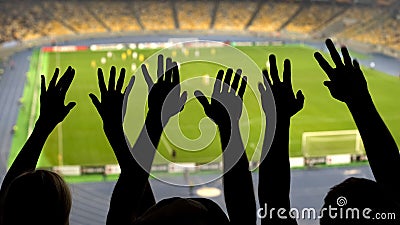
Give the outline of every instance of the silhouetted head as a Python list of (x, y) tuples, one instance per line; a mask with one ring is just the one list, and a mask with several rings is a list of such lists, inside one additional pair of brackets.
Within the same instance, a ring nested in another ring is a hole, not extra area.
[(372, 224), (399, 224), (400, 215), (399, 213), (399, 206), (396, 202), (392, 200), (393, 198), (387, 190), (374, 181), (368, 179), (351, 177), (339, 184), (331, 188), (324, 200), (324, 204), (321, 211), (320, 225), (341, 224), (361, 224), (365, 225)]
[(224, 225), (229, 223), (228, 219), (220, 207), (212, 200), (203, 198), (184, 198), (174, 197), (172, 198), (164, 199), (146, 211), (133, 225), (163, 225), (167, 224), (182, 225), (192, 224), (193, 225)]
[(6, 192), (4, 200), (4, 225), (36, 224), (47, 225), (65, 225), (69, 224), (69, 216), (72, 202), (69, 188), (61, 176), (53, 172), (45, 170), (34, 170), (36, 171), (27, 172), (19, 176), (12, 181)]

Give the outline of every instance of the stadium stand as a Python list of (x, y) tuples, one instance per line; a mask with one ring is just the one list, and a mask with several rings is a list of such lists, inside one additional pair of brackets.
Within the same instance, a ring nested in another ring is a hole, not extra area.
[(239, 1), (235, 0), (209, 1), (192, 0), (162, 1), (130, 1), (126, 0), (112, 1), (96, 1), (92, 0), (80, 1), (45, 0), (41, 1), (26, 0), (17, 4), (7, 1), (0, 1), (0, 22), (4, 25), (0, 33), (0, 43), (15, 41), (27, 41), (39, 39), (44, 37), (53, 39), (59, 36), (72, 35), (100, 34), (128, 32), (180, 30), (185, 31), (191, 30), (208, 32), (212, 30), (217, 31), (235, 31), (244, 32), (249, 31), (261, 34), (299, 34), (310, 38), (328, 36), (375, 45), (383, 45), (400, 51), (399, 32), (397, 28), (400, 19), (399, 2), (392, 0), (366, 0), (358, 1), (346, 0), (324, 1), (296, 1), (288, 0), (280, 1), (270, 0), (266, 1), (256, 0)]
[(244, 1), (236, 2), (224, 1), (220, 1), (216, 16), (216, 22), (214, 25), (214, 29), (221, 30), (243, 30), (249, 20), (256, 9), (257, 4), (256, 1), (248, 0)]
[(201, 1), (203, 2), (197, 1), (190, 2), (188, 1), (182, 0), (177, 2), (176, 1), (176, 5), (179, 23), (179, 28), (183, 30), (208, 30), (210, 27), (212, 15), (212, 10), (215, 4), (211, 1)]
[(277, 2), (265, 2), (262, 6), (257, 16), (255, 17), (253, 23), (247, 28), (251, 31), (260, 32), (275, 32), (280, 31), (281, 28), (294, 14), (299, 9), (300, 5), (299, 3)]
[(134, 6), (139, 14), (140, 19), (143, 25), (145, 30), (166, 30), (175, 29), (175, 26), (173, 16), (173, 12), (170, 1), (157, 1), (151, 0), (153, 1), (141, 1), (135, 2)]

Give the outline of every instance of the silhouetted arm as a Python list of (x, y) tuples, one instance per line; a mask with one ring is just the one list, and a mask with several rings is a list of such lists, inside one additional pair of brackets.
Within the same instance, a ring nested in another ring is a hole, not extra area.
[[(290, 210), (290, 200), (289, 196), (291, 179), (290, 174), (289, 149), (289, 130), (291, 117), (303, 108), (304, 101), (304, 97), (301, 91), (298, 91), (295, 97), (292, 87), (290, 61), (286, 59), (284, 63), (283, 79), (282, 83), (279, 78), (278, 71), (276, 63), (276, 59), (274, 55), (270, 55), (269, 59), (270, 65), (270, 77), (267, 70), (263, 70), (264, 80), (264, 85), (260, 83), (259, 86), (264, 112), (268, 118), (267, 110), (273, 103), (267, 101), (267, 96), (266, 87), (271, 87), (275, 103), (276, 113), (276, 124), (275, 135), (270, 149), (267, 149), (267, 130), (265, 133), (263, 148), (263, 152), (266, 156), (259, 168), (259, 184), (258, 191), (260, 207), (268, 212), (262, 211), (261, 214), (267, 216), (261, 220), (263, 224), (297, 224), (296, 220), (291, 218), (288, 213)], [(278, 213), (278, 209), (283, 209), (284, 211)], [(274, 212), (269, 210), (275, 208)]]
[(147, 180), (148, 174), (140, 167), (131, 154), (130, 149), (123, 130), (123, 118), (125, 114), (123, 107), (124, 96), (127, 90), (130, 91), (134, 83), (134, 76), (132, 77), (128, 86), (125, 91), (121, 93), (125, 77), (125, 69), (121, 69), (120, 75), (115, 87), (115, 80), (116, 70), (113, 66), (110, 72), (110, 76), (107, 90), (102, 70), (98, 68), (98, 79), (101, 96), (101, 103), (94, 94), (90, 94), (91, 99), (103, 121), (103, 128), (119, 164), (121, 171), (119, 178), (114, 188), (110, 204), (110, 208), (107, 217), (107, 224), (129, 224), (132, 220), (141, 215), (148, 207), (143, 207), (148, 203), (152, 205), (155, 203), (151, 188)]
[[(393, 190), (397, 194), (400, 187), (396, 171), (400, 171), (400, 157), (398, 148), (390, 132), (375, 107), (368, 89), (367, 83), (359, 64), (356, 60), (352, 60), (346, 47), (342, 47), (343, 62), (332, 41), (329, 38), (326, 43), (333, 61), (337, 68), (332, 68), (319, 52), (315, 53), (315, 57), (321, 67), (329, 77), (329, 81), (325, 81), (323, 85), (327, 86), (332, 96), (336, 99), (345, 103), (348, 107), (359, 130), (372, 171), (377, 182)], [(399, 195), (396, 200), (400, 200)]]
[(1, 198), (3, 198), (6, 190), (12, 180), (23, 173), (35, 170), (39, 158), (46, 140), (52, 131), (57, 125), (59, 123), (63, 121), (70, 111), (76, 104), (75, 102), (70, 102), (65, 107), (64, 102), (66, 93), (74, 77), (75, 70), (68, 66), (68, 68), (62, 77), (57, 81), (59, 73), (59, 68), (56, 69), (47, 89), (46, 91), (45, 77), (42, 74), (41, 78), (40, 112), (40, 114), (38, 119), (32, 132), (8, 171), (3, 181), (1, 189)]
[[(243, 97), (247, 84), (246, 77), (241, 78), (241, 69), (237, 70), (231, 85), (231, 81), (233, 70), (228, 68), (225, 77), (223, 85), (222, 80), (225, 71), (220, 70), (217, 76), (210, 104), (206, 97), (200, 91), (196, 91), (195, 95), (203, 107), (206, 114), (218, 125), (223, 153), (224, 173), (223, 177), (225, 201), (231, 224), (256, 224), (256, 206), (252, 179), (248, 161), (240, 133), (239, 125), (239, 121), (242, 111)], [(229, 92), (229, 86), (232, 86)], [(220, 91), (222, 85), (222, 91)]]
[[(123, 107), (123, 102), (126, 91), (121, 93), (125, 74), (125, 70), (121, 70), (116, 89), (114, 91), (115, 68), (111, 69), (109, 87), (107, 92), (104, 82), (104, 77), (99, 69), (99, 84), (102, 95), (102, 103), (92, 94), (90, 95), (95, 105), (103, 119), (104, 129), (108, 139), (114, 151), (121, 168), (121, 173), (113, 191), (110, 207), (107, 219), (107, 224), (130, 224), (148, 209), (156, 203), (148, 180), (149, 174), (156, 149), (158, 145), (161, 135), (163, 129), (161, 121), (161, 109), (163, 101), (170, 90), (168, 86), (171, 82), (158, 82), (153, 86), (149, 95), (149, 109), (144, 126), (137, 140), (132, 149), (130, 149), (124, 135), (122, 123), (125, 113)], [(134, 79), (132, 78), (128, 87), (128, 91), (133, 85)], [(167, 66), (173, 62), (169, 59), (167, 59)], [(165, 76), (173, 74), (168, 70)], [(179, 84), (179, 71), (177, 77)], [(163, 67), (162, 61), (158, 61)], [(163, 74), (160, 79), (164, 78)]]

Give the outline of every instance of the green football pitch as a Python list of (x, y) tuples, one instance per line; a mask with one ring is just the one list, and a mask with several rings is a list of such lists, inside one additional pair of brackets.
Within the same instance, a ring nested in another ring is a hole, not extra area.
[[(108, 51), (48, 52), (34, 51), (31, 57), (31, 67), (27, 75), (27, 81), (15, 131), (9, 162), (10, 164), (23, 145), (32, 126), (38, 115), (39, 104), (38, 100), (40, 88), (40, 74), (45, 74), (48, 82), (56, 66), (63, 72), (70, 65), (76, 69), (76, 76), (67, 95), (66, 101), (76, 101), (77, 105), (63, 122), (53, 132), (45, 144), (38, 166), (43, 167), (59, 165), (95, 165), (116, 164), (116, 160), (103, 132), (100, 118), (87, 95), (92, 92), (99, 96), (97, 81), (97, 68), (102, 68), (107, 80), (109, 68), (113, 65), (119, 69), (123, 67), (127, 69), (128, 76), (135, 73), (136, 81), (129, 98), (129, 104), (124, 126), (130, 142), (133, 144), (144, 122), (146, 107), (147, 87), (140, 70), (140, 63), (148, 64), (149, 71), (155, 79), (157, 57), (152, 57), (159, 49), (124, 50), (112, 51), (110, 55)], [(356, 129), (349, 112), (344, 104), (332, 99), (326, 87), (322, 84), (326, 77), (313, 58), (313, 53), (317, 50), (306, 46), (294, 45), (283, 46), (248, 46), (236, 47), (237, 51), (241, 52), (248, 56), (261, 68), (265, 68), (269, 53), (274, 53), (277, 57), (281, 74), (283, 59), (288, 58), (292, 61), (293, 86), (296, 92), (300, 88), (306, 97), (304, 109), (293, 118), (290, 130), (290, 157), (302, 156), (301, 146), (303, 132), (346, 130)], [(198, 89), (207, 94), (211, 94), (214, 76), (223, 66), (207, 62), (198, 61), (181, 65), (180, 69), (182, 89), (188, 91), (188, 101), (183, 111), (168, 124), (158, 147), (160, 155), (156, 157), (155, 163), (163, 162), (162, 158), (179, 162), (193, 162), (204, 163), (217, 159), (221, 152), (218, 132), (215, 126), (205, 115), (201, 106), (193, 96), (194, 90)], [(264, 115), (258, 101), (257, 83), (262, 79), (260, 72), (247, 72), (240, 57), (232, 57), (231, 53), (208, 48), (199, 48), (197, 52), (190, 50), (186, 53), (182, 51), (169, 52), (178, 62), (186, 57), (195, 59), (195, 54), (200, 54), (212, 61), (218, 61), (217, 57), (230, 60), (235, 69), (243, 67), (244, 74), (248, 76), (250, 87), (246, 91), (244, 102), (246, 111), (241, 121), (242, 134), (249, 158), (257, 159), (257, 154), (262, 146)], [(400, 94), (400, 82), (398, 78), (368, 68), (364, 69), (371, 93), (378, 109), (398, 143), (400, 143), (400, 106), (396, 99)], [(171, 159), (171, 150), (176, 150), (176, 159)], [(321, 150), (323, 154), (330, 154), (329, 150)], [(133, 57), (132, 51), (136, 51), (138, 57)]]

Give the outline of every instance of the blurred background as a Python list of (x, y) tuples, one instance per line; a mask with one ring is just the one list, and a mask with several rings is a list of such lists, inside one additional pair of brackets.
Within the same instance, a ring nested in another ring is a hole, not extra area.
[[(350, 176), (364, 177), (373, 179), (359, 134), (345, 106), (331, 98), (322, 82), (327, 79), (312, 57), (315, 50), (327, 54), (324, 44), (325, 38), (332, 38), (338, 47), (345, 44), (350, 50), (352, 56), (361, 62), (373, 97), (378, 109), (398, 144), (400, 140), (400, 105), (396, 104), (400, 93), (400, 0), (221, 0), (217, 1), (199, 0), (140, 1), (118, 0), (0, 0), (0, 181), (30, 133), (38, 115), (40, 88), (40, 74), (51, 76), (56, 66), (63, 70), (70, 64), (77, 69), (77, 76), (67, 97), (81, 105), (50, 135), (37, 166), (59, 172), (69, 182), (74, 198), (70, 224), (104, 224), (112, 191), (119, 173), (119, 167), (102, 131), (101, 122), (96, 114), (87, 94), (98, 91), (95, 72), (99, 66), (107, 70), (113, 65), (128, 68), (128, 72), (137, 76), (133, 95), (141, 99), (141, 104), (145, 104), (147, 89), (138, 68), (144, 63), (151, 66), (156, 60), (153, 55), (160, 51), (181, 61), (182, 80), (198, 78), (198, 83), (183, 83), (182, 87), (193, 97), (193, 86), (211, 90), (217, 66), (209, 64), (189, 63), (195, 59), (232, 63), (233, 67), (243, 67), (255, 86), (262, 77), (245, 69), (251, 64), (259, 69), (269, 67), (268, 54), (276, 53), (280, 65), (284, 58), (292, 59), (294, 89), (303, 89), (306, 99), (305, 109), (293, 118), (290, 136), (290, 151), (292, 171), (291, 205), (298, 209), (313, 208), (318, 212), (330, 187)], [(167, 127), (159, 148), (160, 156), (156, 156), (150, 180), (157, 200), (173, 196), (209, 197), (225, 208), (221, 178), (222, 163), (216, 159), (219, 154), (218, 134), (210, 122), (197, 126), (205, 116), (196, 101), (189, 101), (175, 124)], [(246, 148), (253, 172), (254, 187), (257, 191), (259, 155), (262, 144), (264, 117), (256, 101), (259, 97), (256, 88), (245, 95), (248, 114), (241, 126), (245, 131)], [(195, 153), (188, 151), (179, 140), (183, 137), (194, 143), (203, 133), (216, 134), (206, 140), (207, 144)], [(141, 127), (139, 123), (130, 127), (131, 143)], [(318, 224), (318, 219), (299, 219), (298, 224)], [(131, 110), (134, 118), (144, 119), (144, 113), (138, 114)], [(237, 53), (233, 54), (225, 47), (234, 48)], [(174, 130), (179, 124), (182, 134)]]

